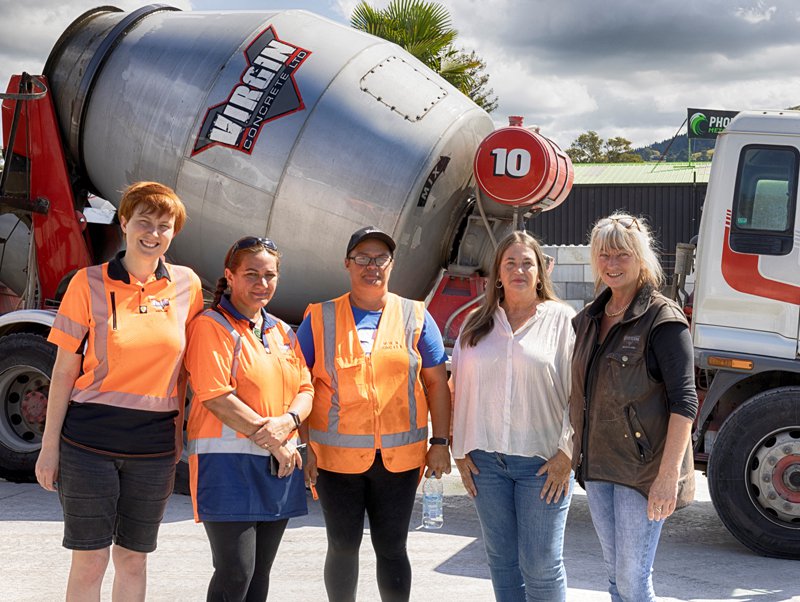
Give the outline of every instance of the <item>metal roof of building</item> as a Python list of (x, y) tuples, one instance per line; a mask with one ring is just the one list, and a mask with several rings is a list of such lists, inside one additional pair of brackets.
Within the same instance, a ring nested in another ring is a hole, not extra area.
[(573, 164), (575, 176), (574, 185), (631, 185), (654, 184), (679, 184), (708, 183), (710, 170), (711, 162), (696, 162), (691, 164), (675, 162), (671, 163), (626, 163), (604, 164)]

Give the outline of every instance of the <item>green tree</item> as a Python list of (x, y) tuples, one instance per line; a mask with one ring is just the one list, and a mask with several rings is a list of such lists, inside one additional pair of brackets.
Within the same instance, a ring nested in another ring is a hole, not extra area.
[(493, 96), (493, 90), (488, 87), (488, 76), (485, 72), (485, 62), (473, 53), (455, 49), (454, 42), (458, 35), (457, 30), (452, 27), (450, 14), (441, 4), (419, 0), (392, 0), (385, 9), (378, 9), (363, 1), (357, 5), (351, 17), (351, 24), (354, 28), (396, 43), (422, 62), (487, 111), (493, 110), (497, 105), (497, 98)]
[(613, 137), (605, 141), (594, 131), (589, 130), (576, 138), (565, 152), (574, 163), (634, 163), (643, 162), (643, 158), (631, 148), (631, 142), (623, 137)]
[(578, 136), (578, 137), (565, 152), (571, 159), (575, 163), (599, 163), (607, 161), (603, 152), (603, 139), (594, 131), (590, 130)]
[(469, 69), (469, 76), (472, 78), (471, 87), (467, 95), (477, 104), (489, 113), (493, 112), (498, 106), (498, 99), (493, 90), (489, 85), (489, 75), (485, 72), (486, 66), (485, 62), (473, 50), (467, 56), (465, 51), (460, 51), (461, 55), (466, 55), (464, 61), (475, 64), (475, 66)]
[(631, 146), (631, 142), (623, 137), (616, 137), (608, 139), (605, 143), (605, 149), (606, 161), (610, 163), (626, 163), (643, 162), (642, 157), (634, 152)]

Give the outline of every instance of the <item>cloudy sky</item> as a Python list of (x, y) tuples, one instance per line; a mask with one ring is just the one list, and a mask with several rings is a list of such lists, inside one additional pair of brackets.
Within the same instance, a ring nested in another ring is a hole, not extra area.
[[(625, 136), (637, 146), (671, 137), (685, 119), (687, 107), (736, 110), (783, 108), (800, 104), (800, 4), (793, 0), (444, 0), (460, 33), (457, 45), (477, 51), (484, 59), (500, 104), (493, 116), (500, 126), (510, 114), (524, 115), (528, 124), (539, 124), (544, 132), (565, 148), (582, 132), (595, 129), (602, 137)], [(85, 10), (103, 4), (95, 0), (0, 0), (0, 80), (4, 89), (10, 74), (21, 71), (40, 72), (51, 47), (68, 24)], [(346, 24), (356, 0), (162, 0), (185, 10), (304, 8)], [(117, 0), (109, 3), (128, 10), (144, 5), (145, 1)], [(387, 0), (374, 0), (373, 5), (385, 6)]]

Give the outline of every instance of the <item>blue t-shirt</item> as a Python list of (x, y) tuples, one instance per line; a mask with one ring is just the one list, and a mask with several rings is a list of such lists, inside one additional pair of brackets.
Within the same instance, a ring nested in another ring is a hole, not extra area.
[[(427, 368), (439, 365), (445, 362), (447, 358), (441, 334), (434, 320), (426, 309), (424, 321), (417, 347), (422, 359), (422, 367)], [(351, 305), (358, 335), (365, 353), (370, 354), (382, 311), (369, 311), (360, 309)], [(313, 368), (315, 361), (314, 335), (311, 324), (311, 318), (309, 314), (303, 321), (297, 331), (297, 337), (309, 369)]]

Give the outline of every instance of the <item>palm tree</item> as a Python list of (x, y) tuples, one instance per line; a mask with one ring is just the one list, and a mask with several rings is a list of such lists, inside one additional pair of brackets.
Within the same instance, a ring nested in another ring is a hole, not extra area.
[(469, 96), (478, 104), (489, 111), (496, 107), (496, 99), (489, 98), (493, 92), (482, 90), (489, 78), (479, 73), (485, 65), (475, 54), (456, 50), (453, 44), (459, 33), (452, 26), (449, 12), (441, 4), (419, 0), (392, 0), (385, 9), (376, 9), (364, 1), (357, 5), (351, 17), (351, 25), (357, 29), (396, 43), (437, 73), (463, 93)]

